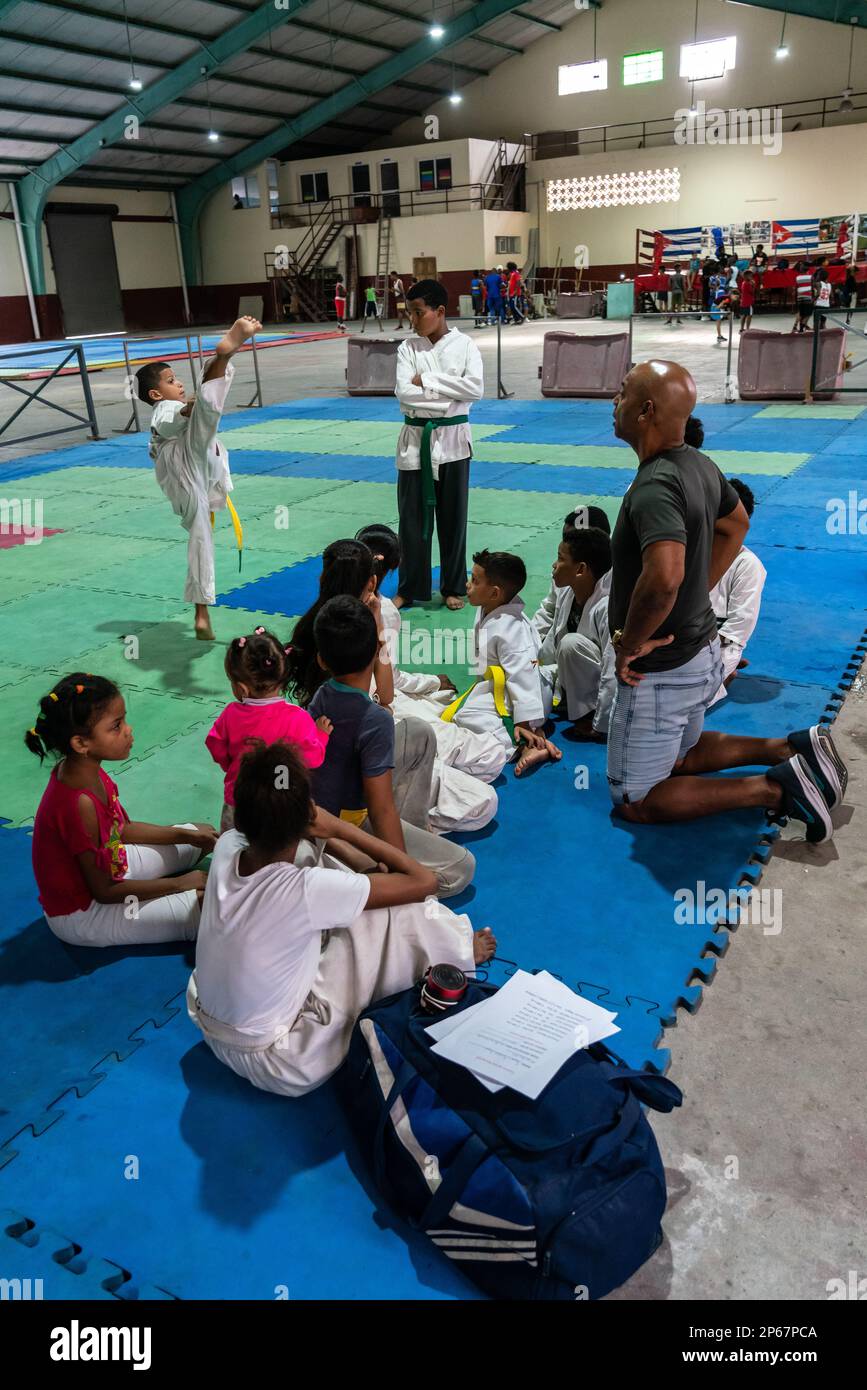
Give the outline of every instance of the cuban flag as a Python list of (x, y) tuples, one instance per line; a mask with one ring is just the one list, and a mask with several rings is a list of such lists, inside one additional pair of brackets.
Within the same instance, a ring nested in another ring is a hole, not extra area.
[(819, 218), (810, 219), (788, 219), (784, 222), (772, 222), (772, 245), (776, 247), (785, 244), (786, 253), (811, 253), (818, 250), (819, 242)]
[(639, 234), (638, 257), (638, 264), (652, 265), (656, 263), (657, 237), (663, 238), (661, 262), (671, 264), (685, 263), (690, 257), (700, 253), (702, 242), (702, 227), (692, 227), (691, 228), (663, 229), (657, 232), (641, 230)]

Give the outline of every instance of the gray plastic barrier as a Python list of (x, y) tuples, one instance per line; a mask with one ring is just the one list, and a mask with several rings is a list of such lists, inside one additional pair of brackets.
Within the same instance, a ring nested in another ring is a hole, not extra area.
[(623, 378), (630, 367), (631, 337), (629, 331), (606, 334), (577, 334), (561, 331), (545, 333), (542, 364), (540, 371), (542, 395), (553, 397), (614, 397), (620, 389)]
[(347, 362), (346, 377), (347, 393), (353, 395), (380, 396), (393, 395), (396, 383), (396, 361), (398, 347), (403, 338), (382, 336), (377, 330), (376, 336), (350, 336), (347, 341)]
[(599, 291), (591, 292), (568, 292), (558, 293), (555, 311), (557, 318), (587, 318), (601, 313), (603, 298), (603, 292)]
[[(782, 333), (759, 329), (750, 329), (741, 334), (738, 358), (738, 390), (742, 399), (803, 399), (809, 388), (813, 347), (813, 333)], [(828, 383), (824, 390), (815, 391), (815, 399), (831, 399), (837, 386), (842, 385), (845, 331), (842, 327), (821, 329), (816, 375), (817, 382)]]

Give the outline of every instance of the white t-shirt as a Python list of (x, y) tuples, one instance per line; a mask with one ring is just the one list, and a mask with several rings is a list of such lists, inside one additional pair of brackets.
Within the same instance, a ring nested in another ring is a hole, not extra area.
[(252, 1036), (271, 1037), (279, 1026), (291, 1027), (316, 979), (323, 930), (352, 927), (366, 906), (371, 881), (364, 875), (318, 867), (300, 867), (284, 863), (272, 864), (246, 877), (238, 873), (238, 860), (248, 841), (235, 829), (220, 836), (215, 849), (204, 898), (196, 950), (196, 983), (202, 1009), (214, 1018)]
[(831, 293), (831, 285), (830, 281), (818, 282), (816, 302), (817, 307), (825, 308), (830, 307)]

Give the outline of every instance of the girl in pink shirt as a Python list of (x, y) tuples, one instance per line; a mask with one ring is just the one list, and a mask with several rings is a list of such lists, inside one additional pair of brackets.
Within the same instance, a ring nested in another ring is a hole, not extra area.
[(120, 802), (117, 786), (101, 767), (104, 761), (126, 761), (134, 742), (123, 697), (113, 681), (79, 671), (62, 678), (40, 702), (40, 714), (25, 736), (26, 746), (43, 761), (48, 751), (58, 759), (35, 817), (32, 846), (33, 866), (41, 903), (49, 928), (63, 941), (95, 947), (195, 939), (206, 875), (192, 867), (215, 846), (217, 831), (204, 824), (164, 826), (131, 821)]
[(266, 745), (284, 741), (294, 746), (309, 770), (322, 765), (332, 725), (325, 715), (314, 721), (306, 711), (287, 702), (285, 693), (290, 680), (289, 654), (292, 646), (284, 647), (272, 633), (259, 626), (252, 635), (235, 637), (227, 649), (224, 667), (236, 700), (219, 715), (205, 740), (208, 751), (225, 773), (224, 800), (220, 829), (224, 831), (234, 827), (234, 787), (242, 757), (260, 740)]

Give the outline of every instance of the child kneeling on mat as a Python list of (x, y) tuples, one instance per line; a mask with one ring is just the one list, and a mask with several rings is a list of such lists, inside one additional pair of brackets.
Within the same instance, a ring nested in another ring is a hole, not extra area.
[(191, 823), (169, 826), (130, 821), (119, 800), (117, 786), (102, 769), (102, 761), (124, 761), (129, 755), (134, 740), (120, 691), (112, 681), (82, 672), (65, 676), (40, 703), (41, 713), (25, 737), (26, 746), (43, 761), (48, 750), (58, 757), (35, 817), (32, 850), (34, 872), (46, 921), (55, 935), (67, 943), (102, 947), (196, 938), (206, 874), (191, 867), (213, 848), (218, 833), (211, 825)]
[[(317, 807), (311, 800), (307, 770), (290, 744), (277, 743), (252, 750), (242, 760), (235, 788), (235, 828), (221, 836), (216, 849), (204, 903), (194, 970), (187, 989), (188, 1012), (217, 1058), (260, 1089), (297, 1097), (324, 1083), (344, 1061), (356, 1017), (373, 1001), (412, 986), (432, 963), (451, 963), (468, 973), (492, 956), (497, 945), (489, 928), (474, 934), (467, 916), (457, 916), (440, 904), (431, 915), (423, 901), (437, 889), (434, 874), (402, 851)], [(353, 857), (364, 856), (376, 871), (361, 874), (343, 867)], [(325, 842), (318, 852), (306, 841), (314, 838)]]

